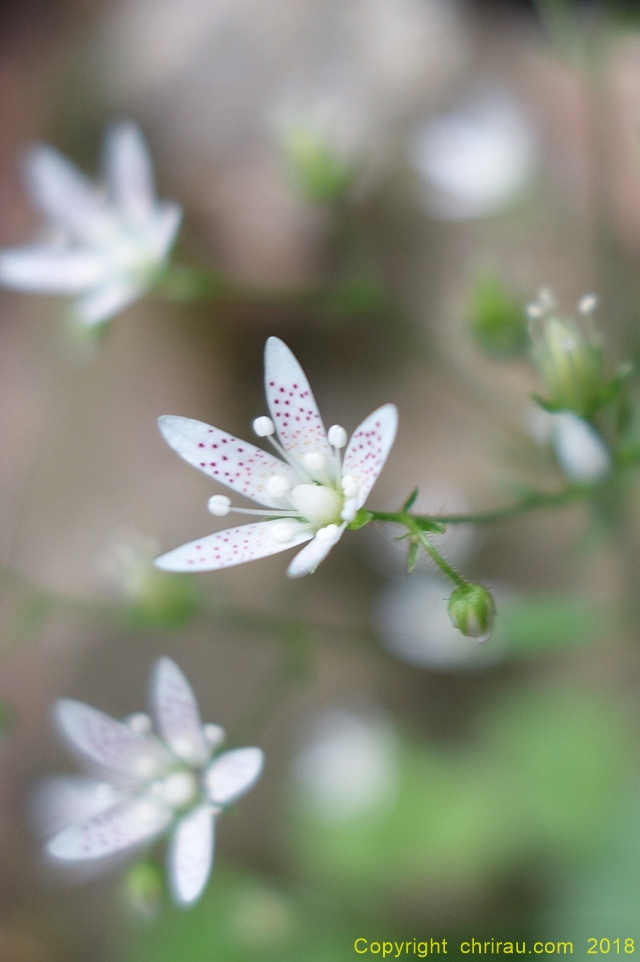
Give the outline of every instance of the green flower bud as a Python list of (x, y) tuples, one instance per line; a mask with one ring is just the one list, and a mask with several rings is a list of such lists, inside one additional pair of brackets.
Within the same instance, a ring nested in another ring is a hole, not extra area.
[(449, 616), (454, 626), (466, 636), (475, 638), (480, 642), (486, 641), (491, 633), (496, 611), (494, 600), (490, 592), (480, 584), (465, 583), (456, 588), (450, 596), (448, 607)]
[(581, 323), (574, 320), (561, 319), (550, 312), (546, 314), (540, 304), (534, 304), (529, 306), (532, 359), (544, 380), (548, 394), (545, 403), (552, 411), (571, 411), (581, 417), (588, 417), (601, 405), (607, 384), (604, 374), (600, 337), (585, 315)]
[(161, 868), (152, 861), (142, 861), (136, 863), (129, 868), (124, 877), (122, 885), (122, 892), (127, 905), (135, 915), (143, 919), (150, 919), (157, 915), (161, 906), (163, 891), (163, 874)]
[(118, 594), (126, 605), (125, 613), (128, 619), (136, 625), (153, 627), (157, 626), (180, 627), (188, 623), (201, 607), (201, 598), (198, 587), (187, 575), (168, 573), (153, 567), (153, 557), (158, 553), (158, 546), (153, 539), (147, 538), (134, 531), (124, 531), (122, 539), (112, 545), (110, 550), (103, 559), (104, 567)]
[(497, 360), (505, 360), (525, 353), (528, 345), (526, 322), (523, 314), (521, 301), (508, 289), (497, 275), (486, 272), (478, 276), (471, 292), (469, 316), (471, 331), (476, 342), (483, 352)]
[(282, 139), (282, 147), (293, 179), (302, 193), (311, 203), (322, 204), (332, 203), (340, 198), (352, 183), (356, 172), (354, 164), (339, 155), (338, 149), (333, 148), (327, 133), (311, 124), (299, 123), (288, 129)]

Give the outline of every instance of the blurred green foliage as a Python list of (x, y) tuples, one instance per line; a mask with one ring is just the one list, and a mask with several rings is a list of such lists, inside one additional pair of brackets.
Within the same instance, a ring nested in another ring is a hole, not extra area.
[(187, 910), (168, 905), (160, 918), (139, 930), (123, 957), (128, 962), (235, 962), (344, 962), (353, 959), (353, 934), (330, 901), (274, 883), (256, 874), (217, 864), (210, 886), (201, 901)]
[(584, 600), (552, 596), (516, 599), (500, 606), (494, 634), (495, 643), (503, 648), (512, 656), (533, 656), (549, 653), (561, 649), (586, 646), (595, 642), (604, 635), (608, 623), (607, 614)]
[(605, 694), (590, 689), (555, 685), (514, 691), (498, 698), (478, 716), (473, 737), (466, 742), (438, 748), (420, 743), (405, 734), (398, 734), (396, 794), (348, 817), (328, 817), (304, 794), (296, 794), (292, 812), (292, 828), (287, 826), (293, 857), (305, 875), (351, 899), (356, 895), (388, 897), (411, 890), (415, 897), (449, 893), (454, 899), (528, 857), (548, 859), (550, 864), (586, 854), (608, 821), (624, 782), (622, 775), (632, 745), (617, 703)]

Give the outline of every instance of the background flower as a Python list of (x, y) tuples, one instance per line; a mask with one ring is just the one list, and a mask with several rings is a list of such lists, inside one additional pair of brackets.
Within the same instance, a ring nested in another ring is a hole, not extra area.
[(52, 148), (44, 145), (32, 148), (25, 160), (26, 182), (34, 204), (45, 215), (47, 232), (41, 240), (31, 246), (0, 251), (0, 283), (17, 290), (78, 295), (73, 308), (75, 318), (84, 326), (100, 324), (121, 311), (150, 288), (166, 261), (180, 224), (181, 210), (176, 204), (156, 201), (150, 157), (139, 129), (130, 123), (112, 126), (106, 135), (104, 154), (106, 189), (92, 183), (64, 157)]

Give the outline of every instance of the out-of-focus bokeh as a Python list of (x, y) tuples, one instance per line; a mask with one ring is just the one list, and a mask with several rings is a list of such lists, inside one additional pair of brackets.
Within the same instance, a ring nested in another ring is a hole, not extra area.
[[(292, 348), (309, 377), (325, 421), (353, 430), (374, 407), (393, 401), (399, 409), (399, 436), (367, 506), (396, 512), (416, 485), (415, 512), (449, 514), (505, 505), (525, 487), (547, 490), (601, 476), (583, 438), (536, 407), (530, 396), (544, 389), (529, 359), (525, 305), (550, 287), (567, 315), (593, 290), (608, 370), (640, 353), (640, 15), (637, 4), (402, 0), (31, 0), (3, 5), (0, 23), (0, 248), (30, 243), (40, 226), (21, 179), (21, 156), (35, 142), (50, 142), (93, 177), (99, 169), (102, 129), (113, 119), (132, 118), (143, 130), (153, 157), (159, 197), (179, 201), (185, 218), (173, 259), (218, 279), (203, 300), (152, 293), (112, 320), (95, 345), (70, 337), (66, 299), (0, 291), (0, 723), (0, 959), (4, 962), (335, 962), (355, 958), (354, 941), (447, 939), (451, 956), (464, 940), (573, 941), (576, 957), (591, 938), (640, 942), (640, 604), (637, 475), (627, 474), (613, 500), (525, 514), (504, 524), (452, 527), (434, 540), (458, 570), (493, 589), (498, 611), (494, 635), (482, 646), (453, 629), (446, 610), (450, 588), (425, 555), (408, 576), (402, 531), (381, 523), (347, 534), (315, 574), (295, 582), (285, 578), (288, 554), (191, 578), (152, 569), (153, 556), (217, 528), (206, 501), (221, 490), (174, 455), (156, 429), (158, 415), (184, 414), (249, 439), (252, 419), (265, 413), (261, 358), (266, 337), (277, 334)], [(145, 708), (148, 667), (162, 653), (176, 659), (194, 685), (204, 720), (222, 724), (237, 742), (262, 746), (268, 762), (258, 787), (219, 822), (213, 880), (194, 909), (172, 908), (156, 867), (162, 849), (85, 880), (60, 871), (43, 859), (35, 801), (40, 778), (75, 766), (54, 732), (50, 709), (56, 697), (75, 697), (120, 718)]]

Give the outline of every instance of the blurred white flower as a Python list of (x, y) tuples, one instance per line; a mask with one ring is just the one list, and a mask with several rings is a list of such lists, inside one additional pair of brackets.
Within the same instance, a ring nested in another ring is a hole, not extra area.
[(611, 455), (602, 438), (590, 424), (571, 412), (552, 414), (551, 441), (557, 459), (566, 476), (573, 481), (588, 483), (598, 481), (608, 473), (611, 467)]
[(149, 290), (166, 261), (180, 224), (181, 208), (172, 202), (158, 202), (155, 196), (151, 159), (139, 129), (132, 122), (110, 126), (106, 136), (104, 153), (106, 185), (94, 184), (65, 157), (47, 145), (35, 146), (26, 155), (25, 172), (28, 190), (35, 206), (40, 209), (46, 220), (45, 237), (29, 246), (0, 250), (0, 283), (14, 289), (39, 293), (76, 295), (73, 308), (74, 317), (83, 326), (99, 325), (122, 310)]
[(443, 579), (415, 573), (410, 576), (396, 579), (378, 596), (375, 608), (375, 625), (385, 647), (404, 661), (422, 668), (443, 671), (453, 671), (459, 669), (488, 667), (501, 657), (502, 651), (494, 639), (489, 646), (474, 645), (453, 626), (448, 613), (448, 599), (451, 592), (451, 585)]
[(389, 723), (383, 718), (366, 719), (344, 709), (333, 708), (325, 711), (317, 720), (313, 736), (296, 761), (295, 772), (318, 815), (330, 821), (347, 820), (394, 800), (397, 784), (397, 754), (395, 733)]
[(348, 443), (345, 428), (335, 424), (326, 432), (305, 374), (289, 348), (278, 338), (270, 337), (265, 348), (265, 390), (271, 417), (262, 416), (254, 421), (254, 430), (259, 437), (268, 437), (280, 458), (204, 423), (179, 416), (160, 417), (160, 429), (167, 442), (185, 460), (228, 487), (263, 506), (259, 509), (232, 508), (229, 497), (215, 494), (209, 501), (209, 509), (215, 516), (225, 516), (231, 511), (270, 519), (214, 533), (162, 555), (154, 562), (162, 569), (174, 571), (202, 571), (220, 569), (281, 552), (307, 541), (311, 542), (292, 560), (286, 573), (292, 578), (312, 573), (340, 538), (365, 502), (384, 465), (396, 434), (397, 412), (394, 405), (386, 404), (369, 415), (357, 428)]
[(83, 703), (65, 698), (56, 703), (56, 718), (66, 740), (103, 778), (55, 778), (45, 785), (39, 807), (54, 810), (58, 822), (67, 823), (50, 840), (46, 849), (53, 858), (68, 862), (82, 862), (101, 859), (136, 848), (169, 832), (168, 871), (173, 899), (180, 904), (192, 903), (201, 895), (211, 871), (214, 843), (214, 817), (248, 791), (258, 779), (263, 765), (263, 752), (254, 746), (216, 753), (225, 736), (220, 726), (201, 724), (197, 703), (191, 687), (177, 665), (168, 658), (160, 658), (153, 669), (151, 693), (157, 732), (153, 731), (151, 717), (138, 713), (121, 722)]
[(482, 217), (500, 210), (511, 203), (532, 175), (535, 163), (536, 147), (533, 131), (516, 102), (503, 91), (487, 91), (448, 113), (427, 121), (414, 133), (410, 147), (410, 158), (416, 170), (425, 181), (425, 202), (430, 212), (439, 219), (455, 221)]
[(556, 459), (564, 474), (572, 481), (579, 483), (592, 483), (600, 480), (610, 471), (612, 464), (611, 453), (600, 435), (586, 420), (571, 412), (550, 413), (543, 410), (536, 405), (528, 409), (526, 415), (526, 423), (530, 433), (539, 444), (550, 444)]

